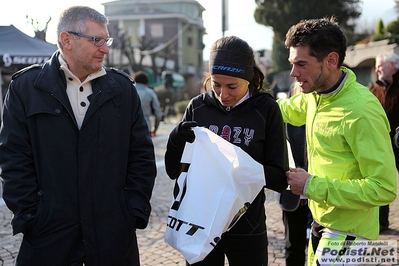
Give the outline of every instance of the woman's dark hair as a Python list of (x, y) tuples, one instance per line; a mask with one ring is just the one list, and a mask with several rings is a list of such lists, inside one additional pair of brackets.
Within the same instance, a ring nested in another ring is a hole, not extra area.
[[(241, 53), (245, 56), (252, 58), (252, 64), (254, 74), (252, 79), (249, 85), (249, 91), (251, 95), (253, 95), (263, 90), (264, 75), (260, 69), (256, 64), (253, 50), (248, 44), (247, 42), (235, 36), (228, 36), (226, 37), (222, 37), (212, 44), (211, 48), (211, 52), (218, 50), (224, 50), (231, 51), (237, 53)], [(206, 89), (206, 85), (211, 77), (210, 76), (204, 81), (204, 86)]]
[(289, 29), (286, 36), (285, 46), (288, 48), (302, 46), (309, 46), (310, 55), (316, 58), (320, 63), (330, 52), (336, 52), (339, 56), (338, 67), (341, 67), (345, 59), (347, 46), (346, 45), (346, 37), (336, 21), (335, 17), (333, 15), (331, 18), (327, 18), (303, 20)]

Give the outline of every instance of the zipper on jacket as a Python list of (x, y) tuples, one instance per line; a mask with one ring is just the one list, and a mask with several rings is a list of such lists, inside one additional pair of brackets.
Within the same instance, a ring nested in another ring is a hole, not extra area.
[(226, 106), (226, 111), (230, 111), (231, 109), (232, 108), (228, 106), (227, 108)]

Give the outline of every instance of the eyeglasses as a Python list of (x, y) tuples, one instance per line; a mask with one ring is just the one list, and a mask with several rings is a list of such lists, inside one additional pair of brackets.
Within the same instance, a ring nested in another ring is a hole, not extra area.
[(98, 47), (100, 47), (104, 45), (105, 42), (108, 45), (106, 46), (111, 46), (113, 42), (113, 38), (107, 38), (95, 37), (87, 35), (84, 34), (71, 31), (68, 31), (68, 33), (73, 34), (77, 36), (82, 37), (93, 40), (93, 44)]

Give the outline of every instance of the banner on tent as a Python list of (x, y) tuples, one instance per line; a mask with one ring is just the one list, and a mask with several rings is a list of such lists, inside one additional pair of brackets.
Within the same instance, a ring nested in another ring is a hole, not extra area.
[(0, 59), (0, 66), (7, 67), (9, 67), (13, 65), (24, 65), (41, 64), (45, 62), (50, 59), (50, 56), (12, 56), (9, 54), (4, 54)]

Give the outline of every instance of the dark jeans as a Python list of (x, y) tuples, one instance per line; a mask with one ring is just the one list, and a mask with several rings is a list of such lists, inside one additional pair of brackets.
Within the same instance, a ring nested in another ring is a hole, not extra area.
[(307, 230), (310, 226), (312, 219), (310, 211), (307, 204), (301, 204), (296, 210), (291, 212), (283, 211), (283, 221), (285, 229), (285, 250), (286, 266), (301, 266), (305, 265), (306, 257), (305, 251), (307, 246)]
[[(261, 249), (247, 250), (243, 250), (220, 248), (217, 245), (205, 258), (204, 260), (193, 264), (191, 266), (224, 266), (225, 254), (227, 258), (230, 266), (241, 266), (245, 265), (256, 266), (268, 266), (268, 254), (267, 247)], [(187, 262), (186, 263), (187, 266), (190, 266)]]

